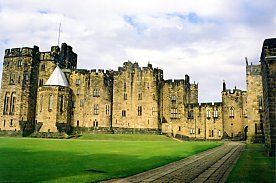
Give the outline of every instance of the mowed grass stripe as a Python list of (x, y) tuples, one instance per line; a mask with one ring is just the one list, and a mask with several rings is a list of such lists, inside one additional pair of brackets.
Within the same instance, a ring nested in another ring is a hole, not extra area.
[(16, 138), (0, 138), (0, 182), (93, 182), (108, 179), (128, 176), (154, 168), (186, 157), (191, 155), (220, 145), (222, 143), (212, 142), (180, 142), (168, 140), (164, 140), (162, 136), (153, 137), (151, 134), (149, 138), (161, 138), (154, 141), (141, 140), (137, 141), (124, 141), (122, 136), (118, 141), (111, 141), (67, 140), (30, 139)]

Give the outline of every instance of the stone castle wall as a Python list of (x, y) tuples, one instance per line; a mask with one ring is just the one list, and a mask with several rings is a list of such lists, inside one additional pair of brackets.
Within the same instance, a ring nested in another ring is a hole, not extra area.
[[(190, 82), (190, 77), (186, 74), (184, 79), (176, 80), (163, 80), (163, 70), (157, 68), (153, 68), (151, 64), (141, 68), (138, 63), (126, 62), (115, 71), (76, 69), (78, 55), (73, 52), (72, 47), (66, 44), (62, 44), (61, 48), (52, 45), (50, 52), (39, 52), (38, 47), (6, 50), (4, 61), (0, 107), (0, 116), (1, 130), (14, 131), (24, 131), (27, 123), (36, 133), (50, 133), (59, 134), (64, 132), (69, 133), (159, 133), (164, 133), (185, 138), (200, 139), (220, 139), (224, 137), (237, 137), (244, 138), (247, 131), (253, 137), (253, 124), (260, 123), (259, 112), (256, 100), (261, 94), (259, 66), (247, 66), (247, 73), (248, 93), (237, 89), (229, 90), (225, 87), (222, 93), (222, 102), (216, 103), (198, 103), (198, 84)], [(62, 69), (67, 78), (69, 86), (67, 87), (45, 85), (57, 64)], [(10, 100), (11, 96), (15, 96), (14, 114), (10, 114), (11, 105), (6, 99)], [(51, 111), (49, 107), (50, 96), (52, 101)], [(28, 78), (28, 82), (24, 82), (24, 78)], [(12, 119), (13, 125), (8, 125)], [(255, 82), (259, 83), (257, 85), (251, 84)]]

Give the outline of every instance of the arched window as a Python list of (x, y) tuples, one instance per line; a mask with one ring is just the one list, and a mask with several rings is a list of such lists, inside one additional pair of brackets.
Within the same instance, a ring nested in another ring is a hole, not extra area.
[(6, 92), (4, 102), (4, 107), (3, 114), (7, 114), (8, 113), (8, 109), (10, 100), (10, 93), (8, 92)]
[(16, 96), (15, 92), (12, 92), (11, 96), (10, 105), (10, 114), (14, 114), (15, 110), (15, 106)]

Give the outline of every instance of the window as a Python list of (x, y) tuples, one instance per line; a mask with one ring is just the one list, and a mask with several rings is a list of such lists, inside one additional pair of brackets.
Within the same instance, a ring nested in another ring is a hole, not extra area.
[(77, 86), (80, 85), (80, 79), (76, 79), (76, 84)]
[(189, 111), (188, 112), (188, 119), (193, 119), (194, 118), (194, 114), (193, 110)]
[(142, 93), (139, 93), (138, 96), (138, 100), (142, 100)]
[(124, 92), (126, 92), (126, 83), (124, 83)]
[(80, 95), (80, 89), (77, 89), (77, 95)]
[(5, 128), (6, 121), (7, 120), (4, 120), (3, 125)]
[(124, 100), (127, 100), (127, 93), (124, 93), (124, 98), (123, 96)]
[(10, 74), (10, 79), (9, 84), (14, 84), (14, 79), (15, 75), (14, 74)]
[(177, 109), (171, 109), (171, 118), (176, 119), (177, 117)]
[(171, 97), (171, 101), (172, 105), (175, 105), (176, 103), (176, 96), (174, 95), (172, 96)]
[(95, 120), (93, 123), (94, 128), (95, 127), (98, 127), (98, 121)]
[(216, 108), (214, 111), (214, 118), (218, 118), (218, 110)]
[(24, 79), (25, 77), (25, 81), (28, 81), (29, 79), (29, 75), (27, 74), (26, 73)]
[(190, 130), (190, 134), (194, 134), (195, 133), (194, 129), (191, 128)]
[(40, 69), (41, 71), (45, 71), (45, 64), (42, 64)]
[(263, 101), (262, 103), (262, 97), (260, 97), (258, 98), (259, 106), (259, 110), (262, 110), (262, 105)]
[(109, 111), (109, 105), (106, 105), (106, 114), (108, 117), (109, 114), (110, 109)]
[(221, 131), (219, 129), (218, 134), (218, 136), (221, 137)]
[(39, 86), (43, 86), (43, 79), (40, 79), (39, 82)]
[(152, 107), (152, 115), (154, 115), (158, 114), (158, 108), (154, 107)]
[(49, 97), (48, 105), (48, 109), (51, 113), (52, 109), (52, 101), (53, 103), (52, 99), (53, 101), (53, 96), (51, 94)]
[(18, 67), (21, 67), (22, 65), (22, 60), (20, 60), (22, 59), (18, 60)]
[(211, 117), (211, 115), (210, 110), (207, 110), (206, 115), (207, 119), (210, 119)]
[(4, 107), (3, 114), (8, 114), (8, 110), (10, 99), (10, 93), (8, 92), (6, 92), (4, 102)]
[(181, 126), (179, 126), (178, 129), (178, 131), (181, 131)]
[(15, 111), (15, 100), (16, 102), (15, 92), (13, 92), (11, 96), (10, 103), (10, 114), (13, 115)]
[(124, 110), (122, 110), (122, 116), (125, 117), (126, 115), (126, 111)]
[(142, 106), (138, 106), (138, 116), (142, 116)]
[(80, 107), (83, 107), (84, 105), (84, 100), (82, 98), (80, 101)]
[(10, 127), (14, 126), (13, 125), (13, 119), (11, 119), (10, 122)]
[(99, 113), (99, 105), (98, 104), (94, 104), (94, 115), (98, 115)]
[(229, 116), (230, 118), (234, 118), (234, 109), (235, 108), (231, 107), (229, 112), (230, 112)]
[(43, 95), (41, 93), (40, 98), (40, 112), (42, 112), (43, 100)]
[(198, 134), (200, 134), (200, 128), (198, 128)]
[(93, 92), (93, 97), (99, 97), (100, 95), (100, 90), (98, 89), (94, 89)]
[(79, 127), (79, 120), (77, 120), (77, 127)]
[(21, 82), (21, 76), (18, 76), (18, 84), (22, 83)]
[(63, 107), (64, 103), (63, 105), (64, 101), (64, 96), (62, 96), (64, 95), (60, 96), (60, 112), (63, 112)]

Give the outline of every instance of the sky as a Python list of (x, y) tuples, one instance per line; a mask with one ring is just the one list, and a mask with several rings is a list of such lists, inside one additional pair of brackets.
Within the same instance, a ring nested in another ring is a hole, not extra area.
[(51, 46), (58, 45), (59, 26), (61, 22), (60, 43), (65, 42), (73, 47), (73, 51), (78, 54), (78, 68), (93, 69), (117, 70), (125, 61), (138, 62), (140, 67), (145, 67), (150, 62), (154, 68), (161, 68), (164, 72), (164, 79), (183, 79), (185, 74), (189, 74), (191, 82), (199, 83), (199, 102), (214, 102), (221, 101), (222, 83), (224, 79), (228, 89), (233, 89), (236, 85), (238, 89), (246, 90), (245, 66), (245, 57), (254, 64), (259, 64), (259, 60), (263, 41), (267, 38), (276, 37), (276, 0), (270, 0), (175, 0), (80, 0), (45, 0), (41, 1), (33, 0), (0, 0), (0, 70), (2, 70), (5, 49), (14, 48), (39, 46), (40, 51), (49, 51)]

